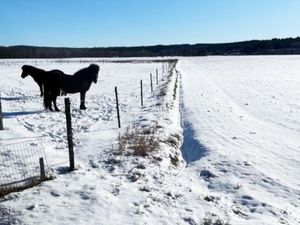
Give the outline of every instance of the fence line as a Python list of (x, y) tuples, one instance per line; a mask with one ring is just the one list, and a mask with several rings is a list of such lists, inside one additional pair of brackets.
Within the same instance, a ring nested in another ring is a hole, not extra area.
[[(163, 77), (166, 77), (170, 72), (170, 71), (174, 69), (176, 64), (176, 61), (166, 64), (162, 64), (162, 81), (164, 81)], [(120, 129), (120, 117), (119, 106), (120, 104), (122, 109), (122, 103), (120, 103), (118, 96), (117, 87), (115, 87), (115, 92), (116, 104), (117, 112), (118, 126)], [(144, 101), (143, 80), (140, 80), (140, 105), (143, 106), (144, 106)], [(150, 75), (150, 84), (151, 96), (149, 97), (153, 97), (154, 90), (153, 85), (153, 76), (151, 72)], [(156, 108), (154, 109), (157, 113), (157, 111), (164, 112), (164, 105), (162, 104), (157, 104), (155, 105), (150, 105), (152, 106), (156, 106)], [(157, 67), (155, 71), (156, 73), (156, 83), (158, 86), (159, 81), (158, 80), (158, 71)], [(166, 105), (166, 110), (168, 113), (169, 109)], [(128, 121), (124, 123), (128, 125)], [(177, 83), (177, 79), (176, 77), (176, 82), (174, 83)], [(131, 109), (130, 111), (132, 112), (133, 110)], [(167, 79), (169, 79), (168, 76)], [(167, 83), (164, 84), (167, 85)], [(159, 94), (156, 95), (159, 96)]]

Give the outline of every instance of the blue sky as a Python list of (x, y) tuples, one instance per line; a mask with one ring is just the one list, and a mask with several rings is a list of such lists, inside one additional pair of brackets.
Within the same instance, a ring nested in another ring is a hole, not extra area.
[(211, 43), (241, 41), (245, 40), (279, 38), (300, 36), (300, 0), (0, 0), (0, 46), (21, 45), (68, 47), (97, 47), (120, 46), (132, 46), (166, 44), (199, 43)]

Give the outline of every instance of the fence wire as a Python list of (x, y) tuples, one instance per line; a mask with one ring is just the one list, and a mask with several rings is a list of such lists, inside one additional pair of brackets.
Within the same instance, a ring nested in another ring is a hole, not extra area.
[(45, 168), (47, 168), (47, 163), (42, 140), (40, 139), (35, 139), (33, 140), (29, 140), (18, 143), (14, 143), (0, 146), (0, 196), (4, 196), (6, 194), (14, 191), (18, 191), (26, 188), (31, 187), (41, 182), (40, 158), (43, 158), (44, 162)]

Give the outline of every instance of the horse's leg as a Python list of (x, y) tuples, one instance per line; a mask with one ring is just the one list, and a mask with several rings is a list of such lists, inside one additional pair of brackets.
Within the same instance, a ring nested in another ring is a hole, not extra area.
[(40, 96), (43, 96), (44, 95), (43, 88), (43, 84), (40, 83), (39, 85), (40, 89), (40, 94), (41, 92)]
[(53, 102), (55, 111), (60, 111), (59, 108), (58, 108), (56, 103), (57, 97), (59, 94), (60, 90), (59, 90), (53, 93)]
[(52, 112), (53, 111), (52, 106), (52, 98), (51, 96), (49, 103), (49, 110)]
[(86, 109), (85, 104), (85, 96), (86, 92), (84, 91), (82, 92), (80, 92), (80, 100), (81, 104), (80, 102), (80, 108), (81, 110), (85, 110)]
[(50, 91), (49, 100), (49, 110), (52, 111), (53, 111), (52, 105), (53, 99), (53, 95), (54, 91), (52, 90)]
[(51, 102), (50, 98), (51, 99), (50, 95), (50, 91), (48, 87), (49, 86), (45, 86), (44, 93), (44, 106), (46, 110), (50, 109), (49, 104), (51, 107)]

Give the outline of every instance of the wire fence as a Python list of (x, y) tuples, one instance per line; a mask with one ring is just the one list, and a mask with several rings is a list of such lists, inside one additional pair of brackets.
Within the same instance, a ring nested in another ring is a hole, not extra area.
[(46, 156), (44, 150), (43, 143), (42, 139), (34, 139), (32, 140), (27, 140), (22, 142), (9, 144), (0, 146), (0, 197), (5, 195), (11, 192), (23, 190), (24, 189), (38, 184), (44, 180), (47, 172), (45, 169), (47, 166)]

